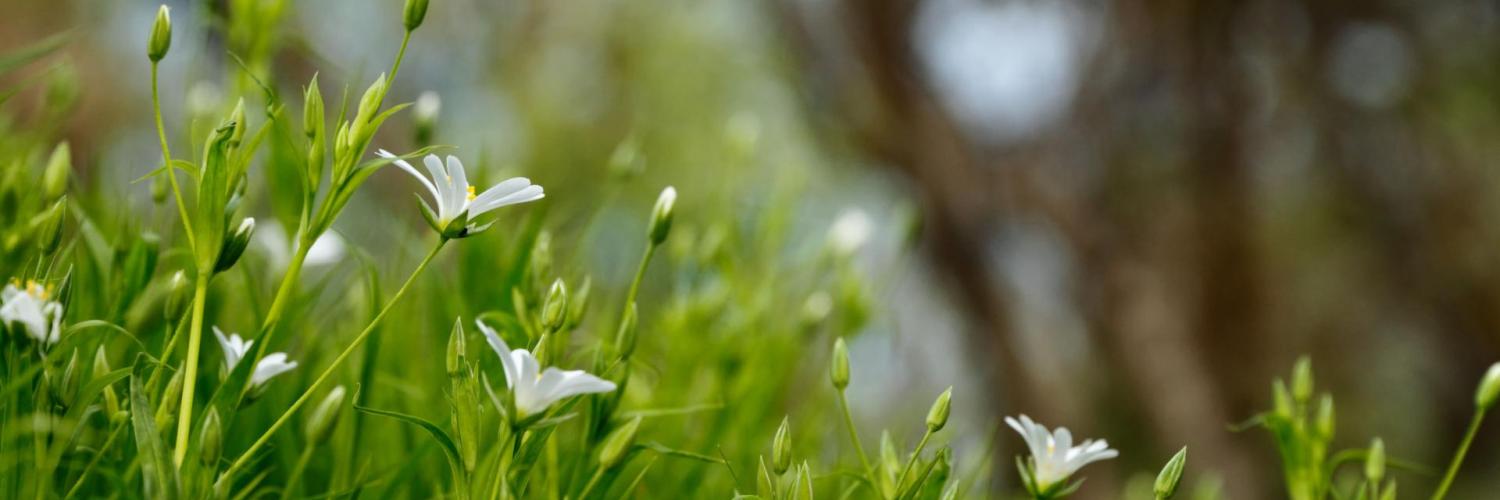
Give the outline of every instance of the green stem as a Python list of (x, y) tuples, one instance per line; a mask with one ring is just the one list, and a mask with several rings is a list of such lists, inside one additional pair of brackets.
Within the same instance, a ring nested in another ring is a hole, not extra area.
[(208, 282), (212, 271), (204, 272), (200, 270), (196, 282), (192, 314), (185, 365), (185, 369), (174, 455), (174, 464), (180, 468), (187, 452), (191, 426), (202, 331), (202, 327)]
[[(385, 316), (407, 291), (415, 280), (428, 266), (448, 240), (443, 237), (420, 263), (405, 282), (363, 330), (358, 335), (304, 391), (261, 436), (232, 463), (219, 478), (217, 482), (222, 483), (244, 467), (258, 450), (266, 444), (274, 433), (287, 423), (292, 415), (309, 401), (311, 397), (358, 347), (363, 344)], [(223, 485), (216, 483), (216, 489)]]
[(127, 425), (117, 425), (106, 440), (80, 474), (74, 484), (64, 496), (64, 500), (71, 499), (78, 493), (80, 488), (84, 483), (93, 469), (111, 447), (126, 426)]
[(852, 415), (850, 411), (846, 395), (844, 389), (839, 389), (838, 394), (840, 406), (851, 441), (859, 457), (867, 479), (871, 485), (876, 484), (873, 475), (873, 469), (865, 452), (860, 441)]
[(601, 467), (595, 470), (595, 472), (585, 486), (578, 498), (580, 500), (586, 500), (589, 494), (602, 478), (605, 469)]
[[(639, 288), (649, 264), (656, 250), (656, 245), (648, 243), (647, 247), (638, 266), (627, 295), (624, 308), (627, 308), (636, 301)], [(624, 314), (622, 311), (622, 319)]]
[(1450, 487), (1472, 442), (1475, 438), (1486, 412), (1486, 408), (1477, 408), (1465, 434), (1449, 466), (1445, 475), (1438, 488), (1432, 496), (1432, 500), (1440, 500), (1444, 498)]
[(900, 491), (908, 474), (928, 442), (933, 433), (930, 427), (924, 434), (916, 448), (903, 468), (901, 473), (898, 477), (896, 484), (897, 491)]
[[(389, 76), (386, 82), (386, 91), (388, 92), (390, 82), (394, 81), (396, 75), (400, 68), (410, 40), (412, 31), (405, 31), (400, 47)], [(382, 103), (385, 96), (384, 91), (382, 94)]]
[(158, 62), (152, 62), (150, 76), (154, 119), (162, 150), (164, 164), (178, 209), (188, 240), (190, 248), (196, 249), (196, 245), (193, 227), (184, 202), (179, 185), (175, 177), (175, 168), (173, 167), (162, 117), (158, 87)]
[(292, 494), (301, 478), (310, 460), (314, 447), (310, 444), (303, 449), (284, 487), (281, 498), (285, 500), (292, 498)]
[(264, 342), (268, 342), (285, 309), (286, 305), (296, 286), (307, 255), (313, 243), (299, 238), (298, 247), (283, 276), (280, 284), (261, 326), (264, 333), (262, 337)]
[(178, 341), (181, 337), (184, 328), (187, 324), (188, 317), (184, 317), (179, 318), (171, 336), (168, 341), (164, 346), (161, 354), (158, 359), (158, 363), (153, 369), (152, 375), (148, 378), (145, 386), (149, 394), (155, 395), (155, 388), (159, 380), (161, 374), (169, 358), (174, 351)]

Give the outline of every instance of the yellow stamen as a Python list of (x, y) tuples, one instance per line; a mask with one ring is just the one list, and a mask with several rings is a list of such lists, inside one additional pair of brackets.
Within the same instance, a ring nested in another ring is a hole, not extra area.
[(473, 201), (476, 197), (476, 191), (474, 186), (467, 186), (467, 201)]

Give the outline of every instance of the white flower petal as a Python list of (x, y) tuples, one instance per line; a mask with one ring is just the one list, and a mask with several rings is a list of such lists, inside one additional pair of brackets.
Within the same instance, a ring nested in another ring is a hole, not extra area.
[(468, 195), (469, 185), (465, 170), (461, 162), (454, 156), (450, 155), (446, 157), (447, 170), (453, 181), (453, 193), (455, 205), (453, 215), (456, 216), (464, 210), (469, 205)]
[(420, 181), (433, 197), (435, 203), (440, 203), (441, 197), (432, 181), (420, 174), (411, 164), (391, 153), (382, 149), (376, 153), (381, 157), (393, 160), (394, 164)]

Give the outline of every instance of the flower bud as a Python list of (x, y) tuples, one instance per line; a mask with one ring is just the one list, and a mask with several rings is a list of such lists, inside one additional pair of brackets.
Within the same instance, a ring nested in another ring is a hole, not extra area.
[(842, 391), (848, 386), (850, 378), (850, 371), (847, 346), (843, 338), (841, 337), (835, 340), (832, 357), (830, 372), (832, 382), (836, 389)]
[(73, 403), (73, 400), (76, 395), (81, 382), (80, 378), (79, 357), (77, 349), (73, 349), (60, 381), (52, 387), (58, 400), (69, 406)]
[(459, 374), (464, 367), (466, 352), (466, 341), (464, 331), (461, 323), (461, 319), (455, 321), (454, 327), (450, 335), (447, 351), (446, 365), (447, 373), (451, 376)]
[(54, 149), (45, 168), (42, 185), (45, 199), (52, 200), (62, 195), (66, 191), (71, 164), (70, 148), (67, 142), (61, 142)]
[(1297, 360), (1293, 372), (1291, 382), (1291, 387), (1293, 400), (1300, 404), (1304, 404), (1308, 402), (1313, 394), (1314, 386), (1311, 359), (1304, 356)]
[(617, 428), (608, 435), (602, 445), (599, 457), (601, 467), (607, 470), (619, 464), (629, 450), (634, 440), (642, 420), (641, 416), (637, 417)]
[(952, 388), (950, 385), (937, 399), (930, 410), (926, 420), (926, 424), (929, 432), (936, 432), (944, 427), (948, 419), (950, 412), (950, 404)]
[(233, 128), (230, 135), (229, 147), (233, 148), (238, 147), (243, 143), (243, 139), (248, 127), (246, 118), (243, 98), (236, 101), (236, 106), (232, 111), (229, 118), (229, 123)]
[(340, 385), (333, 388), (318, 405), (309, 418), (305, 436), (310, 443), (320, 444), (326, 441), (331, 435), (341, 415), (346, 392), (344, 386)]
[(170, 48), (172, 35), (171, 22), (169, 8), (165, 5), (161, 5), (157, 13), (148, 44), (148, 56), (151, 61), (157, 62), (164, 58)]
[(353, 125), (350, 134), (352, 139), (357, 142), (362, 138), (364, 128), (377, 113), (386, 91), (386, 74), (382, 73), (367, 89), (361, 98)]
[(673, 210), (677, 194), (674, 187), (667, 186), (660, 194), (654, 207), (649, 233), (652, 246), (659, 245), (665, 241), (670, 231), (673, 218)]
[[(106, 386), (103, 390), (104, 407), (106, 418), (110, 418), (120, 411), (120, 405), (117, 393), (114, 390), (113, 386)], [(96, 350), (93, 366), (93, 377), (98, 378), (110, 372), (110, 368), (104, 347), (101, 344)]]
[(1494, 363), (1487, 371), (1483, 377), (1476, 393), (1476, 404), (1479, 409), (1483, 410), (1487, 410), (1493, 407), (1500, 398), (1500, 363)]
[(1278, 417), (1289, 420), (1292, 416), (1292, 399), (1289, 392), (1285, 384), (1279, 377), (1273, 381), (1273, 414)]
[(437, 120), (441, 109), (441, 97), (434, 91), (424, 91), (417, 98), (413, 111), (413, 121), (416, 134), (416, 144), (431, 144)]
[(808, 297), (803, 306), (801, 322), (803, 330), (810, 331), (821, 325), (831, 314), (833, 307), (833, 300), (826, 291), (817, 291)]
[(565, 322), (564, 329), (571, 330), (580, 325), (587, 309), (591, 294), (592, 282), (591, 276), (586, 276), (583, 281), (581, 286), (573, 293), (568, 303), (567, 317)]
[(1154, 484), (1154, 492), (1156, 500), (1163, 500), (1171, 498), (1176, 492), (1181, 481), (1187, 455), (1187, 448), (1183, 446), (1169, 461), (1160, 472)]
[(240, 259), (248, 245), (253, 234), (255, 226), (255, 218), (245, 218), (235, 230), (225, 238), (215, 265), (214, 273), (220, 273), (228, 270)]
[(772, 455), (772, 467), (775, 474), (780, 475), (787, 471), (791, 464), (792, 458), (791, 441), (789, 435), (789, 421), (785, 416), (773, 438)]
[(184, 272), (179, 269), (168, 281), (164, 306), (164, 317), (169, 321), (179, 318), (186, 308), (193, 292)]
[(627, 306), (623, 317), (615, 338), (615, 348), (620, 359), (625, 359), (629, 358), (635, 348), (637, 341), (638, 315), (636, 303), (632, 302)]
[(161, 204), (165, 202), (169, 193), (168, 190), (169, 185), (165, 176), (153, 176), (150, 188), (150, 194), (152, 202), (156, 204)]
[(1319, 405), (1315, 419), (1315, 428), (1319, 437), (1325, 441), (1331, 440), (1335, 431), (1335, 410), (1334, 401), (1331, 395), (1325, 393), (1321, 396)]
[(222, 449), (223, 436), (221, 419), (217, 408), (211, 407), (204, 417), (200, 430), (199, 438), (200, 448), (200, 457), (206, 465), (216, 462)]
[(565, 283), (560, 279), (555, 279), (543, 303), (542, 317), (544, 330), (557, 331), (561, 329), (566, 318), (568, 295)]
[(403, 20), (405, 29), (409, 32), (415, 30), (423, 23), (429, 3), (429, 0), (407, 0), (405, 4)]
[(1364, 474), (1367, 480), (1373, 484), (1378, 485), (1383, 479), (1385, 468), (1385, 452), (1383, 440), (1377, 437), (1372, 440), (1366, 457)]
[(44, 212), (32, 219), (32, 225), (35, 242), (43, 254), (51, 254), (60, 245), (66, 214), (67, 197), (63, 196), (56, 201)]
[(632, 179), (644, 171), (644, 159), (639, 150), (638, 141), (632, 137), (624, 140), (615, 148), (607, 162), (607, 169), (611, 176), (621, 179)]
[(185, 370), (179, 370), (174, 373), (161, 397), (157, 412), (154, 417), (157, 428), (168, 428), (173, 421), (179, 407)]
[(303, 118), (304, 134), (311, 138), (324, 128), (325, 111), (324, 102), (318, 84), (318, 76), (314, 75), (304, 92), (304, 109)]

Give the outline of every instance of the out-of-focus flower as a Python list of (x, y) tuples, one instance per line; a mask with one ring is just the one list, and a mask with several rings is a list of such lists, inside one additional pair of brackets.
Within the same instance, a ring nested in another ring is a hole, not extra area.
[[(264, 228), (257, 230), (255, 236), (256, 242), (264, 251), (274, 270), (285, 269), (289, 264), (295, 249), (287, 237), (286, 233), (281, 225), (273, 221), (266, 224)], [(334, 230), (330, 230), (319, 236), (308, 251), (303, 264), (308, 267), (318, 267), (337, 263), (342, 261), (346, 253), (346, 243), (343, 237)]]
[(1029, 472), (1032, 477), (1024, 478), (1034, 493), (1045, 493), (1061, 486), (1070, 476), (1089, 463), (1116, 457), (1118, 452), (1110, 448), (1105, 440), (1085, 440), (1077, 446), (1073, 446), (1073, 439), (1069, 429), (1060, 426), (1054, 431), (1049, 431), (1046, 427), (1035, 422), (1024, 414), (1018, 419), (1006, 416), (1005, 422), (1023, 437), (1031, 453)]
[(847, 209), (839, 214), (830, 228), (828, 235), (829, 246), (836, 253), (840, 255), (849, 255), (859, 250), (868, 241), (872, 231), (872, 223), (867, 213), (859, 209)]
[(35, 340), (49, 346), (58, 342), (62, 331), (61, 322), (63, 314), (62, 304), (52, 299), (52, 290), (50, 286), (44, 286), (30, 279), (23, 285), (19, 280), (13, 279), (0, 293), (0, 319), (9, 328), (18, 328)]
[[(275, 352), (265, 356), (256, 365), (252, 374), (250, 387), (255, 388), (261, 386), (274, 377), (298, 367), (298, 363), (294, 361), (288, 361), (285, 352)], [(249, 351), (255, 341), (241, 338), (238, 334), (231, 334), (227, 336), (216, 325), (213, 329), (223, 352), (226, 372), (231, 372)]]
[[(435, 214), (430, 207), (424, 205), (424, 214), (435, 229), (447, 237), (461, 237), (482, 231), (489, 225), (477, 227), (467, 223), (487, 212), (504, 206), (534, 201), (544, 197), (543, 188), (524, 177), (514, 177), (501, 182), (477, 195), (473, 186), (469, 185), (465, 170), (461, 162), (454, 156), (447, 156), (446, 163), (435, 155), (428, 155), (423, 159), (431, 178), (420, 174), (410, 163), (387, 151), (379, 150), (378, 155), (391, 161), (403, 170), (419, 180), (432, 196), (437, 207)], [(462, 221), (455, 227), (450, 227), (454, 221)]]
[(561, 370), (555, 367), (548, 367), (542, 370), (536, 357), (526, 349), (510, 349), (496, 331), (477, 320), (476, 325), (483, 331), (490, 345), (500, 357), (505, 373), (507, 386), (512, 390), (518, 419), (541, 413), (558, 401), (582, 394), (610, 392), (616, 389), (616, 384), (579, 370)]

